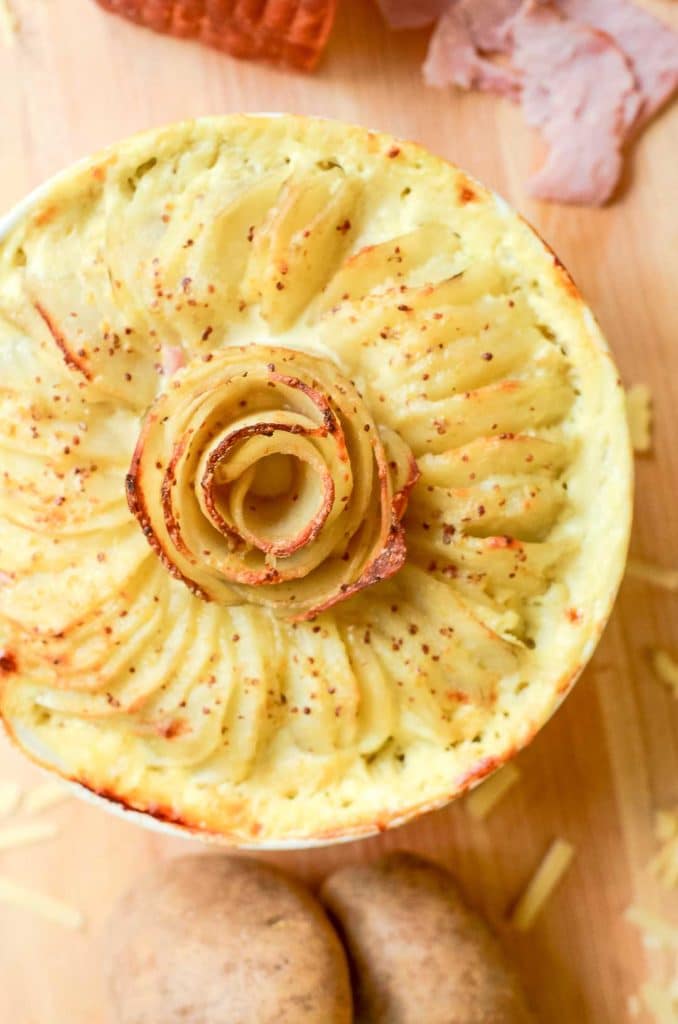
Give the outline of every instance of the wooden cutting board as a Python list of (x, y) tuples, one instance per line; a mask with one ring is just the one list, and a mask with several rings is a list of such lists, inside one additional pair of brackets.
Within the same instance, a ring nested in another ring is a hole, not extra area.
[[(656, 418), (653, 455), (637, 460), (637, 502), (632, 551), (653, 561), (678, 567), (678, 445), (674, 442), (678, 400), (678, 104), (656, 120), (633, 151), (621, 199), (603, 211), (542, 205), (528, 201), (522, 184), (540, 157), (539, 143), (510, 104), (488, 97), (447, 94), (424, 88), (419, 76), (427, 33), (389, 34), (370, 3), (344, 2), (328, 54), (314, 78), (245, 64), (193, 45), (158, 37), (104, 14), (90, 0), (11, 0), (21, 19), (21, 34), (12, 48), (0, 47), (0, 209), (6, 208), (49, 174), (94, 149), (149, 126), (204, 113), (279, 109), (327, 115), (363, 123), (418, 140), (465, 167), (514, 203), (560, 254), (593, 307), (611, 343), (626, 382), (648, 382), (654, 394)], [(532, 931), (526, 938), (504, 933), (544, 1023), (615, 1024), (629, 1020), (628, 999), (660, 960), (646, 953), (622, 913), (631, 902), (675, 914), (677, 906), (656, 890), (645, 868), (653, 851), (652, 820), (655, 809), (678, 804), (678, 702), (650, 676), (646, 649), (655, 643), (678, 651), (678, 597), (630, 579), (624, 583), (614, 616), (590, 668), (558, 714), (518, 759), (523, 779), (484, 824), (474, 824), (461, 803), (376, 839), (330, 849), (269, 857), (314, 884), (334, 866), (401, 846), (429, 854), (453, 868), (473, 902), (498, 925), (554, 836), (564, 836), (576, 845), (576, 862)], [(113, 901), (139, 871), (195, 846), (148, 832), (74, 799), (42, 815), (61, 826), (57, 839), (0, 854), (0, 873), (81, 907), (87, 919), (83, 932), (71, 932), (0, 903), (0, 1021), (15, 1024), (98, 1024), (106, 1019), (100, 948), (101, 929)], [(43, 777), (0, 740), (0, 780), (15, 779), (30, 788)], [(666, 0), (654, 0), (652, 8), (678, 27), (678, 9)]]

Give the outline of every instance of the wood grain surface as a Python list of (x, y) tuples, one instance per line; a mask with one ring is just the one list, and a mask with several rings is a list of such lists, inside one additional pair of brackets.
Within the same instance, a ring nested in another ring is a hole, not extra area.
[[(621, 198), (603, 211), (542, 205), (528, 201), (522, 184), (541, 156), (540, 145), (511, 104), (491, 98), (438, 92), (423, 87), (419, 71), (427, 33), (388, 34), (370, 3), (344, 0), (335, 34), (319, 72), (311, 77), (243, 64), (193, 45), (159, 37), (108, 16), (87, 0), (11, 0), (21, 19), (21, 34), (12, 48), (0, 47), (0, 209), (4, 209), (53, 172), (90, 151), (140, 129), (203, 113), (279, 109), (333, 116), (413, 137), (465, 167), (509, 199), (558, 251), (599, 318), (627, 383), (648, 382), (654, 394), (656, 417), (653, 454), (637, 460), (637, 498), (632, 550), (637, 555), (678, 567), (678, 181), (678, 104), (657, 118), (634, 149)], [(654, 849), (652, 820), (655, 809), (678, 804), (678, 702), (651, 677), (646, 649), (655, 643), (678, 652), (678, 597), (627, 578), (611, 622), (593, 662), (562, 709), (518, 760), (523, 778), (485, 823), (474, 823), (461, 803), (373, 840), (323, 850), (270, 856), (313, 884), (336, 865), (402, 846), (430, 854), (454, 869), (469, 896), (502, 930), (541, 1016), (549, 1024), (618, 1024), (631, 1019), (627, 1000), (651, 971), (666, 966), (644, 948), (622, 912), (631, 902), (675, 915), (677, 905), (655, 888), (645, 867)], [(111, 903), (141, 870), (194, 845), (152, 834), (74, 799), (42, 815), (62, 827), (56, 840), (0, 854), (0, 874), (63, 899), (85, 911), (86, 929), (72, 933), (21, 910), (0, 906), (0, 1021), (13, 1024), (98, 1024), (107, 1020), (99, 941)], [(530, 935), (515, 937), (501, 924), (506, 912), (554, 836), (564, 836), (577, 846), (575, 863)], [(29, 787), (43, 778), (2, 740), (0, 744), (0, 780), (15, 779)], [(678, 5), (657, 0), (648, 5), (678, 27)]]

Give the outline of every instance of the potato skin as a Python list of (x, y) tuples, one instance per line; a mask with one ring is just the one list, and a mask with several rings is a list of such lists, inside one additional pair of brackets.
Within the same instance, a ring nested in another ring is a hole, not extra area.
[(408, 853), (395, 853), (369, 865), (354, 865), (339, 870), (325, 881), (321, 896), (340, 928), (353, 966), (356, 1021), (370, 1024), (534, 1024), (517, 979), (485, 922), (466, 906), (451, 875), (437, 865)]
[(350, 1024), (352, 1017), (350, 983), (345, 953), (322, 908), (303, 886), (265, 864), (250, 859), (196, 854), (167, 862), (142, 879), (120, 900), (108, 925), (108, 986), (119, 1024)]

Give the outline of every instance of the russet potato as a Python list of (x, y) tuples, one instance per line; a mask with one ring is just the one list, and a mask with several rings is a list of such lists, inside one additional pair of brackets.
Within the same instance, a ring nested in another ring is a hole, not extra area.
[(252, 860), (195, 854), (170, 861), (136, 883), (117, 905), (109, 925), (107, 965), (109, 988), (116, 1024), (350, 1024), (352, 1016), (348, 969), (342, 946), (320, 906), (304, 887), (271, 867)]
[(369, 865), (352, 865), (339, 870), (327, 879), (322, 890), (323, 900), (339, 926), (351, 961), (355, 979), (356, 1021), (365, 1024), (534, 1024), (519, 983), (498, 942), (482, 919), (465, 904), (451, 875), (437, 865), (411, 854), (396, 853)]

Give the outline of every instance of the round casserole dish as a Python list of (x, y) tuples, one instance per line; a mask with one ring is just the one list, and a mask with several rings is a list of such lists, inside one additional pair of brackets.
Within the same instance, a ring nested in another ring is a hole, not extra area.
[(623, 571), (630, 524), (632, 471), (623, 390), (600, 331), (566, 271), (545, 244), (501, 199), (423, 148), (365, 129), (320, 119), (248, 115), (192, 121), (136, 136), (56, 177), (5, 219), (0, 229), (0, 347), (3, 369), (0, 451), (5, 480), (0, 505), (0, 712), (10, 736), (34, 759), (109, 802), (187, 833), (240, 845), (285, 847), (350, 839), (382, 830), (451, 800), (527, 744), (565, 696), (595, 648)]

